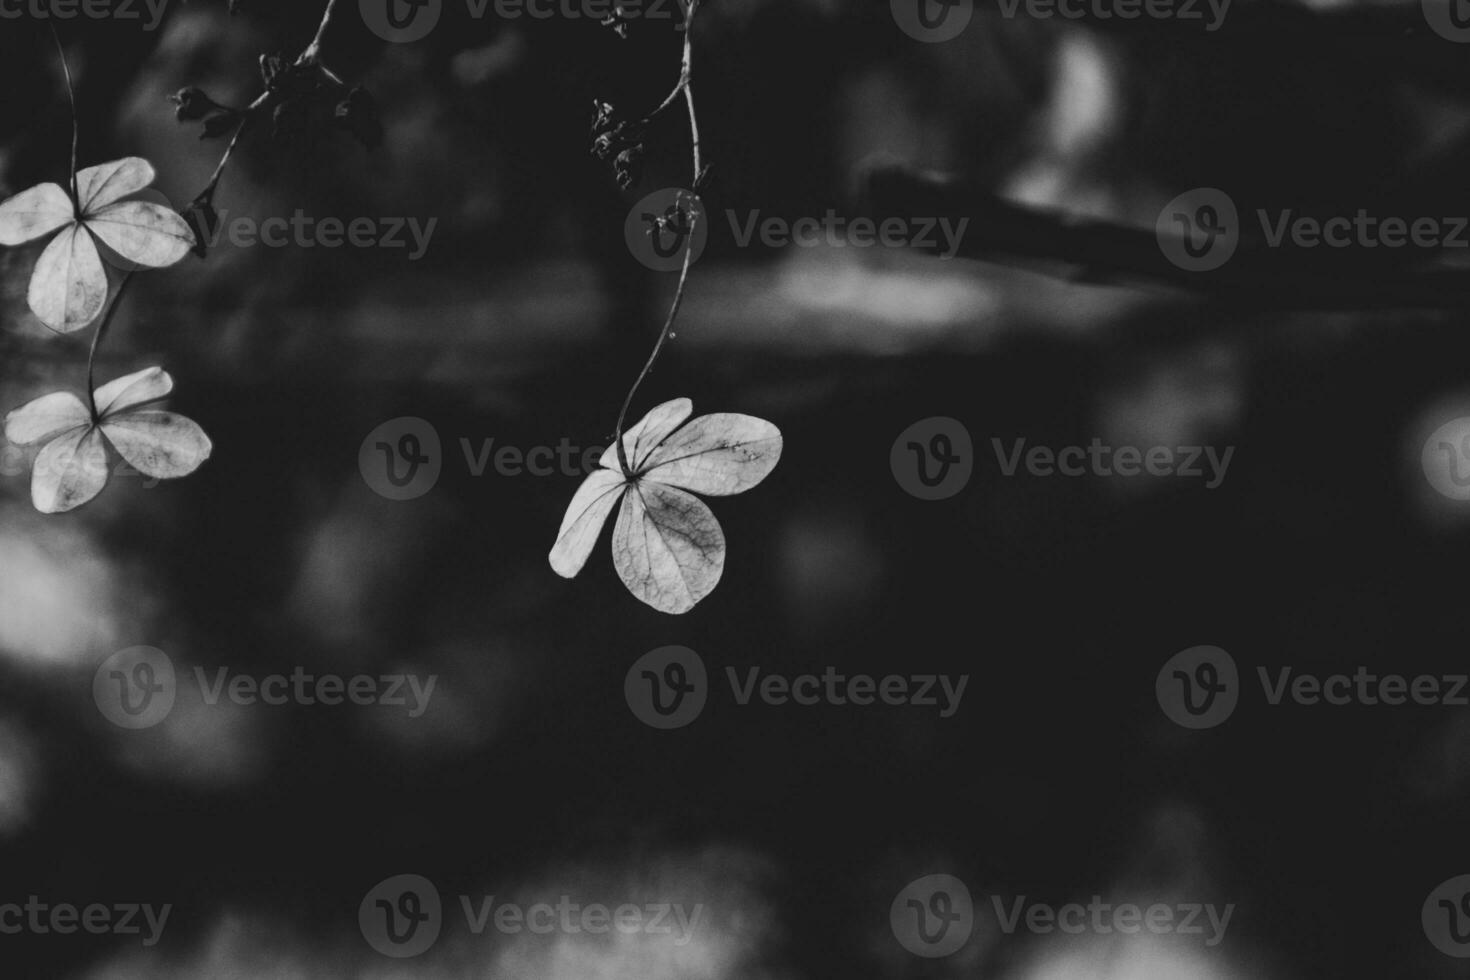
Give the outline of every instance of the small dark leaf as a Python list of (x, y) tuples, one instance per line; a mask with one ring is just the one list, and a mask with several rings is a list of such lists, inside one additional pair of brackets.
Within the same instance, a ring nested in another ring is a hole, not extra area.
[(205, 92), (196, 87), (186, 87), (169, 98), (176, 105), (176, 118), (183, 122), (190, 122), (204, 119), (209, 113), (220, 108)]
[(637, 145), (624, 150), (617, 156), (614, 166), (615, 175), (619, 188), (625, 191), (637, 183), (641, 176), (644, 153), (643, 145)]
[(375, 99), (364, 89), (360, 87), (353, 89), (347, 98), (339, 103), (336, 107), (334, 118), (336, 124), (350, 132), (369, 150), (375, 149), (383, 143), (384, 131), (378, 115)]
[(207, 257), (208, 248), (219, 227), (219, 216), (212, 203), (212, 192), (207, 191), (194, 200), (187, 206), (182, 215), (195, 233), (194, 254), (202, 259)]

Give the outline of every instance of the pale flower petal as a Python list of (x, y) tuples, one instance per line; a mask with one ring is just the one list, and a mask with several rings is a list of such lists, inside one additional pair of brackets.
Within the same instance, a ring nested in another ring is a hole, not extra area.
[(48, 441), (66, 431), (89, 425), (91, 421), (89, 410), (79, 397), (69, 392), (53, 392), (36, 399), (8, 413), (4, 422), (4, 435), (8, 442), (21, 448)]
[(104, 243), (121, 257), (136, 265), (151, 268), (161, 268), (173, 265), (183, 259), (195, 245), (195, 236), (185, 220), (175, 212), (160, 205), (144, 201), (130, 201), (108, 206), (86, 217), (84, 224)]
[[(658, 444), (662, 441), (692, 414), (692, 402), (687, 398), (680, 398), (661, 404), (653, 409), (633, 427), (624, 432), (623, 441), (631, 469), (636, 473), (640, 470), (642, 463)], [(616, 443), (605, 450), (600, 460), (600, 466), (621, 471)]]
[(65, 434), (46, 445), (38, 454), (34, 463), (31, 487), (33, 504), (39, 512), (51, 514), (67, 512), (88, 502), (99, 494), (108, 480), (108, 467), (105, 447), (100, 432), (94, 427), (89, 426)]
[(77, 190), (83, 216), (88, 218), (97, 210), (144, 189), (153, 183), (156, 176), (153, 166), (145, 159), (137, 157), (128, 157), (81, 170), (77, 174)]
[(716, 587), (722, 575), (725, 553), (725, 538), (711, 510), (696, 497), (674, 488), (646, 482), (634, 484), (625, 495), (613, 534), (613, 554), (615, 569), (634, 596), (661, 612), (678, 615), (689, 611)]
[(552, 568), (562, 577), (571, 578), (577, 575), (584, 566), (600, 535), (601, 530), (627, 483), (620, 472), (603, 469), (591, 473), (578, 490), (568, 508), (549, 558)]
[(74, 205), (66, 191), (55, 183), (44, 183), (24, 191), (0, 204), (0, 245), (13, 246), (35, 240), (74, 222), (76, 218)]
[(757, 485), (771, 473), (781, 458), (783, 441), (780, 431), (770, 422), (747, 415), (723, 413), (700, 417), (681, 428), (651, 452), (639, 472), (642, 478), (710, 496), (723, 496), (741, 493)]
[(169, 374), (159, 367), (155, 366), (117, 378), (96, 389), (94, 398), (99, 414), (104, 416), (121, 412), (127, 409), (158, 400), (168, 395), (173, 390), (173, 380)]
[(107, 277), (91, 235), (79, 226), (73, 225), (62, 232), (48, 245), (37, 262), (29, 285), (28, 302), (33, 312), (44, 323), (56, 331), (71, 332), (87, 326), (100, 314), (105, 304), (108, 290)]
[(181, 415), (162, 411), (143, 411), (111, 416), (104, 419), (101, 426), (102, 432), (127, 462), (144, 475), (159, 479), (174, 479), (192, 474), (212, 453), (212, 443), (198, 424)]

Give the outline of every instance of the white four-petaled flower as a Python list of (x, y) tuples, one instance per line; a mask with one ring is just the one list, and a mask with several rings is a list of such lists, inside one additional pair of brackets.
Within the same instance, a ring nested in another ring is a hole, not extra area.
[(153, 167), (144, 159), (131, 157), (80, 170), (76, 175), (76, 200), (56, 183), (43, 183), (0, 203), (0, 245), (15, 246), (60, 231), (39, 257), (28, 288), (28, 303), (38, 319), (56, 331), (71, 332), (88, 325), (102, 312), (108, 292), (107, 277), (97, 245), (98, 240), (126, 261), (142, 267), (163, 268), (179, 262), (195, 245), (195, 235), (181, 216), (160, 204), (123, 198), (147, 188), (156, 179)]
[(710, 508), (688, 491), (713, 496), (737, 495), (759, 484), (777, 466), (784, 444), (779, 430), (767, 421), (740, 414), (712, 414), (684, 424), (693, 411), (690, 399), (682, 398), (657, 406), (622, 437), (631, 476), (624, 474), (615, 444), (601, 456), (601, 468), (587, 477), (570, 504), (549, 559), (553, 570), (571, 579), (583, 568), (613, 507), (622, 502), (613, 533), (613, 565), (634, 596), (662, 612), (684, 614), (714, 589), (724, 571), (725, 537)]
[(80, 398), (69, 392), (49, 393), (9, 413), (4, 420), (5, 438), (20, 447), (43, 445), (33, 465), (32, 501), (43, 514), (70, 511), (99, 495), (109, 476), (108, 446), (139, 472), (157, 479), (179, 478), (194, 472), (210, 455), (213, 445), (198, 424), (183, 416), (149, 407), (172, 392), (173, 378), (156, 366), (110, 381), (95, 391), (96, 416)]

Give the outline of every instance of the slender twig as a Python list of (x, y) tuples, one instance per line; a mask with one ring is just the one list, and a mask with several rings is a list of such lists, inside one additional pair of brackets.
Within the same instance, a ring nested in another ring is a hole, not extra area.
[(317, 64), (324, 37), (332, 22), (338, 0), (329, 0), (314, 38), (299, 58), (297, 63), (301, 65), (308, 65)]
[[(701, 216), (699, 207), (690, 207), (687, 229), (687, 245), (678, 283), (670, 309), (647, 362), (629, 390), (619, 413), (614, 436), (619, 462), (625, 477), (631, 480), (634, 475), (628, 459), (623, 437), (627, 414), (641, 385), (652, 371), (665, 345), (672, 335), (673, 328), (683, 301), (694, 256), (694, 235)], [(691, 131), (693, 174), (693, 183), (696, 193), (703, 173), (700, 140), (692, 81), (692, 26), (700, 0), (689, 0), (685, 16), (683, 54), (680, 81), (663, 105), (648, 117), (656, 115), (682, 91), (687, 105)]]
[(79, 121), (74, 84), (65, 51), (56, 29), (54, 20), (47, 20), (57, 49), (63, 71), (68, 96), (70, 104), (72, 133), (70, 165), (70, 192), (76, 212), (80, 216), (80, 202), (77, 178), (79, 134)]
[(100, 424), (100, 416), (95, 400), (95, 388), (94, 373), (96, 356), (101, 342), (122, 300), (132, 276), (131, 272), (125, 274), (115, 294), (111, 305), (94, 334), (88, 357), (87, 376), (87, 395), (93, 424)]
[[(271, 103), (273, 93), (268, 90), (256, 97), (247, 109), (239, 112), (240, 120), (206, 188), (198, 195), (199, 199), (212, 200), (229, 162), (245, 129), (253, 117)], [(329, 0), (313, 39), (297, 59), (295, 64), (299, 67), (313, 67), (334, 84), (342, 88), (347, 84), (321, 60), (320, 55), (324, 38), (333, 21), (337, 6), (338, 0)]]

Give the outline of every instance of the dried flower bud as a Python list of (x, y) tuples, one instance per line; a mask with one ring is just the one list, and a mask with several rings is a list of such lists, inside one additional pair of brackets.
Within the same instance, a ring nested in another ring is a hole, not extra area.
[(210, 112), (220, 107), (203, 91), (196, 87), (185, 87), (169, 98), (176, 106), (176, 117), (179, 121), (188, 122), (203, 120)]

